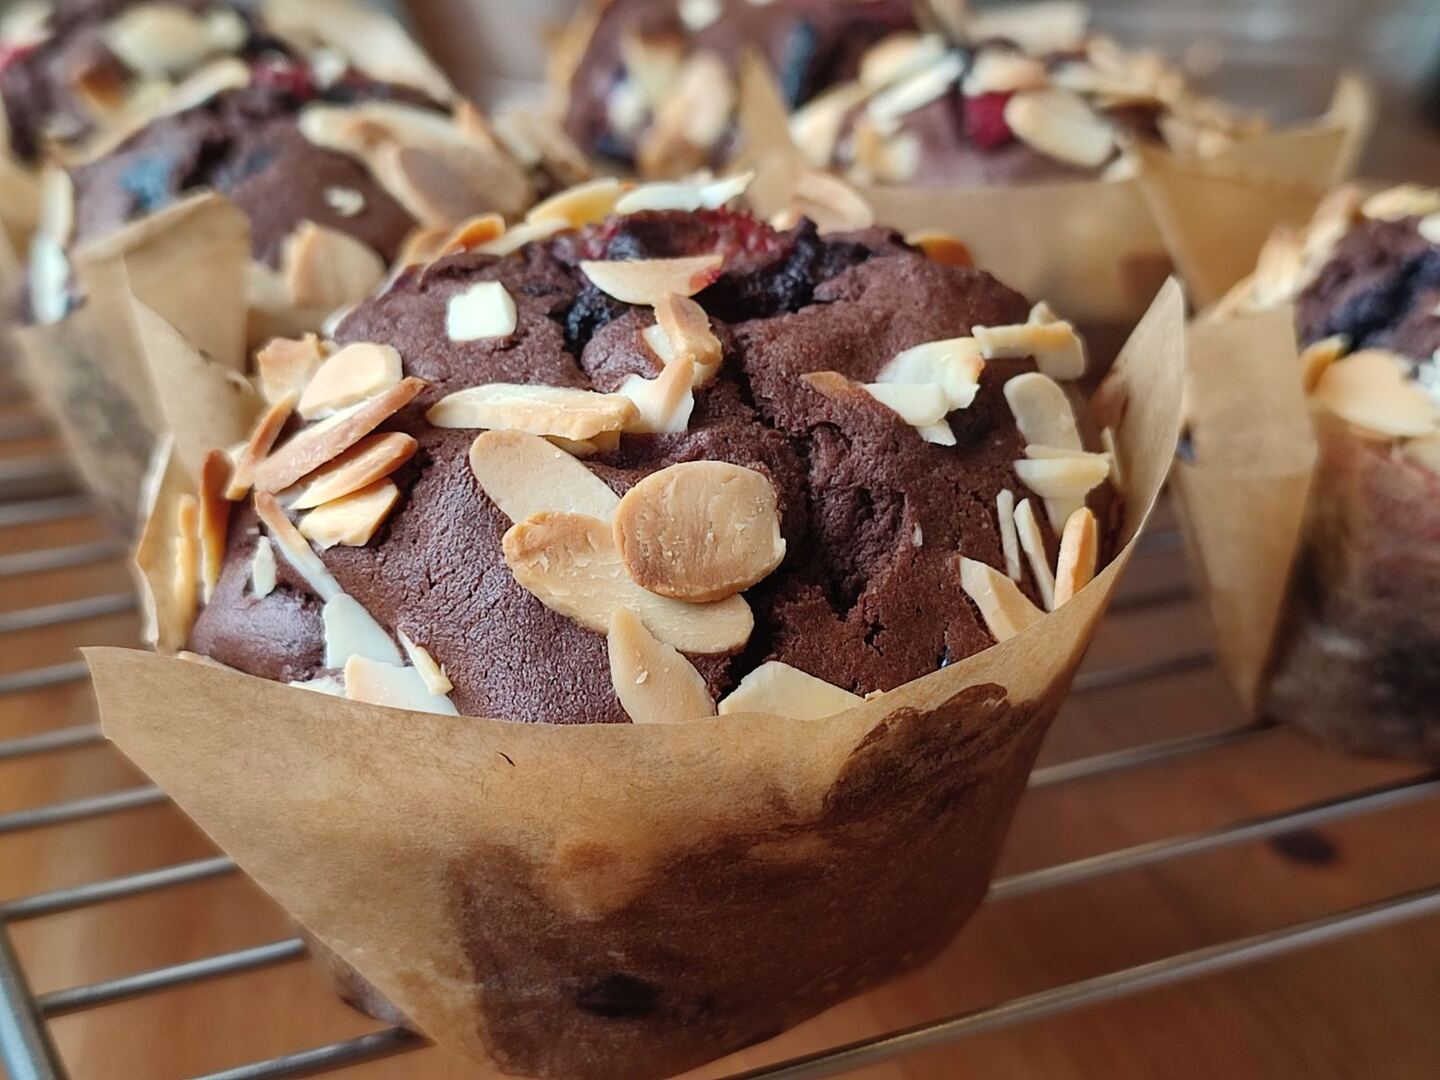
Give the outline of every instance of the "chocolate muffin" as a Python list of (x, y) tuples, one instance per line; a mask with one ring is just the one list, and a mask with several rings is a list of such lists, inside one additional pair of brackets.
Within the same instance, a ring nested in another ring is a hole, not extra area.
[(923, 6), (904, 0), (836, 4), (815, 0), (785, 0), (763, 5), (702, 0), (621, 0), (602, 6), (569, 81), (569, 129), (579, 142), (598, 154), (638, 167), (642, 174), (680, 174), (728, 154), (738, 55), (751, 49), (769, 59), (792, 115), (792, 137), (817, 167), (836, 167), (860, 182), (995, 185), (1093, 176), (1124, 168), (1124, 137), (1165, 145), (1184, 153), (1212, 154), (1259, 126), (1191, 93), (1182, 75), (1153, 54), (1128, 52), (1052, 11), (975, 16), (945, 33)]
[(1266, 699), (1268, 711), (1348, 750), (1440, 763), (1440, 614), (1434, 601), (1440, 593), (1440, 191), (1406, 185), (1364, 198), (1356, 190), (1343, 190), (1327, 202), (1308, 229), (1279, 234), (1266, 249), (1259, 271), (1225, 303), (1228, 310), (1248, 311), (1294, 303), (1304, 374), (1319, 433), (1320, 460), (1311, 496), (1310, 521)]
[(984, 649), (1066, 601), (1112, 553), (1117, 502), (1108, 485), (1113, 460), (1062, 383), (1084, 374), (1084, 349), (1072, 327), (981, 271), (935, 263), (885, 230), (821, 236), (808, 220), (783, 233), (723, 206), (691, 212), (643, 208), (675, 193), (639, 189), (616, 207), (591, 185), (549, 200), (512, 234), (471, 250), (463, 232), (440, 260), (408, 269), (340, 323), (334, 341), (273, 341), (257, 360), (267, 408), (247, 446), (211, 456), (198, 508), (203, 603), (187, 644), (191, 651), (247, 673), (380, 704), (538, 723), (609, 723), (691, 719), (717, 711), (826, 716)]

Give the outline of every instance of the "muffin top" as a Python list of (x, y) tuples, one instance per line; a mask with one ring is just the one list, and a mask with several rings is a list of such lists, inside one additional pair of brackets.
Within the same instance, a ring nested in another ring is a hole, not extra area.
[(783, 233), (721, 205), (735, 186), (696, 189), (697, 212), (643, 208), (676, 197), (673, 188), (636, 190), (618, 204), (596, 183), (551, 199), (508, 235), (463, 230), (446, 257), (406, 272), (342, 322), (334, 342), (274, 342), (259, 355), (259, 379), (269, 406), (247, 447), (210, 455), (198, 507), (201, 587), (206, 595), (187, 648), (244, 672), (378, 703), (523, 721), (579, 723), (692, 719), (719, 710), (826, 716), (984, 649), (1068, 598), (1110, 553), (1118, 503), (1108, 488), (1111, 466), (1062, 383), (1083, 372), (1084, 350), (1072, 327), (979, 270), (936, 262), (883, 230), (822, 237), (808, 220)]
[(1220, 304), (1220, 314), (1255, 312), (1294, 304), (1306, 387), (1314, 404), (1376, 440), (1397, 442), (1407, 459), (1440, 473), (1440, 190), (1405, 185), (1368, 195), (1350, 186), (1328, 197), (1308, 227), (1280, 229), (1266, 245), (1257, 271)]
[(1130, 52), (1086, 31), (1083, 20), (1040, 6), (1036, 12), (977, 15), (947, 36), (909, 0), (876, 0), (839, 4), (808, 0), (781, 0), (765, 5), (717, 0), (618, 0), (603, 7), (570, 81), (569, 130), (595, 153), (636, 165), (644, 175), (677, 175), (728, 153), (738, 55), (752, 48), (769, 59), (792, 115), (792, 137), (817, 167), (837, 167), (859, 182), (990, 185), (1100, 175), (1123, 160), (1121, 140), (1128, 137), (1164, 145), (1186, 154), (1213, 154), (1259, 126), (1192, 92), (1181, 74), (1152, 53)]

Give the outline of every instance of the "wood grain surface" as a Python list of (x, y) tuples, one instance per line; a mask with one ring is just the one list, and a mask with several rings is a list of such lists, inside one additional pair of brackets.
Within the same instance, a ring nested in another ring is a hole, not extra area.
[[(1440, 802), (1432, 799), (1272, 842), (1255, 843), (988, 905), (937, 964), (822, 1016), (793, 1032), (694, 1075), (713, 1077), (1321, 915), (1440, 881)], [(1440, 1075), (1440, 920), (1419, 920), (1220, 976), (973, 1038), (859, 1073), (868, 1078), (1048, 1078), (1399, 1080)], [(1271, 812), (1415, 775), (1414, 769), (1335, 757), (1286, 732), (1272, 732), (1222, 751), (1031, 792), (1022, 806), (1000, 872), (1015, 873)], [(378, 1027), (333, 999), (313, 964), (301, 961), (58, 1018), (52, 1028), (69, 1071), (79, 1080), (171, 1080), (354, 1036)], [(14, 926), (12, 935), (36, 991), (45, 992), (290, 937), (283, 914), (239, 874)], [(173, 806), (162, 805), (0, 837), (0, 900), (211, 854), (206, 840)], [(1043, 755), (1047, 764), (1238, 722), (1237, 706), (1213, 669), (1151, 683), (1074, 695)], [(0, 763), (0, 814), (144, 782), (115, 750), (99, 745)], [(1192, 603), (1184, 600), (1123, 610), (1108, 620), (1087, 664), (1092, 669), (1191, 653), (1206, 647), (1206, 632)], [(0, 634), (0, 674), (71, 660), (79, 643), (133, 643), (137, 619), (127, 614), (18, 634)], [(123, 560), (0, 580), (0, 612), (129, 589)], [(0, 698), (0, 740), (93, 720), (90, 689), (81, 684)], [(103, 538), (104, 526), (90, 517), (0, 527), (0, 555)], [(354, 1068), (343, 1075), (369, 1080), (476, 1075), (434, 1048)], [(1182, 556), (1173, 549), (1142, 555), (1123, 591), (1130, 597), (1162, 594), (1185, 582)], [(54, 444), (40, 438), (0, 443), (5, 458), (46, 453)]]

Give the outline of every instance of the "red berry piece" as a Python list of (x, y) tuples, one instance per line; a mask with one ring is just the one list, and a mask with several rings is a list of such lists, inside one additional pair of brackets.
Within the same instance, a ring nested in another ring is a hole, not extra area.
[(983, 150), (995, 150), (1013, 140), (1015, 136), (1004, 119), (1005, 107), (1012, 95), (1007, 92), (989, 92), (964, 99), (964, 121), (966, 135), (975, 146)]

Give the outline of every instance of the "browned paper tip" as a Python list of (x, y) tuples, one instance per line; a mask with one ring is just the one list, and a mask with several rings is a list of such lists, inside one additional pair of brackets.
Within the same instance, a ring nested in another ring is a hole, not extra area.
[(1201, 578), (1222, 662), (1247, 708), (1258, 712), (1265, 675), (1282, 617), (1304, 525), (1318, 451), (1302, 384), (1292, 309), (1195, 324), (1190, 331), (1190, 372), (1186, 407), (1191, 451), (1176, 467), (1176, 485), (1192, 555)]
[[(1041, 740), (1134, 544), (1073, 600), (1014, 639), (821, 722), (742, 714), (674, 725), (556, 726), (398, 712), (304, 691), (203, 664), (118, 649), (87, 650), (107, 734), (285, 908), (437, 1042), (462, 1055), (518, 1073), (634, 1080), (679, 1072), (760, 1038), (934, 956), (979, 903)], [(1106, 388), (1103, 403), (1126, 461), (1126, 538), (1140, 531), (1167, 473), (1179, 431), (1184, 357), (1183, 297), (1171, 282), (1134, 335)], [(162, 490), (155, 521), (170, 514)]]

